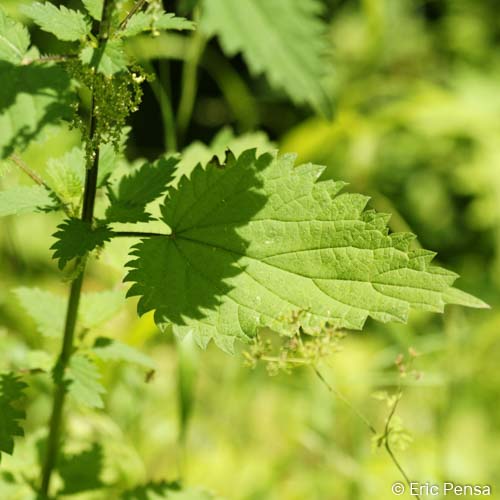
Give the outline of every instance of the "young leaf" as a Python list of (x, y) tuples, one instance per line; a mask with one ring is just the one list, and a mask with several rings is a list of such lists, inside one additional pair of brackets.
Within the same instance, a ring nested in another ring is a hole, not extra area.
[(251, 71), (256, 74), (265, 73), (271, 84), (276, 87), (285, 90), (296, 103), (308, 103), (327, 112), (329, 107), (328, 100), (320, 82), (324, 73), (325, 65), (322, 59), (326, 47), (324, 35), (326, 28), (319, 16), (322, 10), (321, 3), (316, 0), (237, 0), (205, 0), (200, 26), (210, 35), (217, 35), (226, 54), (232, 56), (241, 51)]
[(99, 226), (94, 229), (90, 223), (75, 218), (71, 218), (66, 220), (58, 226), (59, 230), (53, 236), (58, 239), (51, 247), (54, 251), (53, 259), (60, 259), (58, 264), (60, 269), (64, 268), (67, 262), (78, 257), (82, 257), (111, 239), (112, 231), (106, 226)]
[(424, 250), (409, 250), (412, 234), (400, 233), (389, 234), (386, 224), (388, 216), (365, 210), (368, 198), (357, 194), (339, 194), (345, 183), (330, 180), (318, 181), (325, 167), (308, 164), (294, 167), (294, 155), (275, 157), (267, 153), (256, 159), (254, 151), (246, 151), (237, 160), (231, 159), (224, 169), (213, 166), (195, 168), (190, 179), (182, 178), (177, 189), (169, 189), (161, 218), (171, 231), (170, 235), (142, 240), (135, 248), (126, 281), (134, 282), (128, 295), (140, 295), (138, 310), (140, 314), (154, 309), (157, 324), (173, 323), (174, 333), (183, 336), (191, 332), (202, 347), (212, 339), (224, 350), (231, 351), (235, 339), (248, 339), (263, 325), (284, 332), (292, 314), (299, 312), (301, 325), (308, 328), (320, 327), (326, 323), (336, 328), (361, 329), (369, 316), (380, 321), (406, 321), (410, 309), (443, 312), (447, 294), (457, 275), (431, 264), (434, 254)]
[(142, 32), (150, 31), (171, 30), (191, 30), (195, 27), (194, 23), (184, 18), (175, 16), (173, 13), (158, 13), (152, 10), (148, 11), (135, 13), (128, 22), (125, 28), (120, 34), (124, 37), (129, 37), (134, 36)]
[(156, 366), (154, 362), (150, 357), (135, 349), (117, 340), (105, 337), (100, 337), (96, 339), (92, 350), (95, 355), (102, 360), (106, 361), (108, 360), (125, 361), (129, 363), (134, 363), (149, 369), (154, 369)]
[(82, 0), (84, 6), (92, 18), (96, 20), (100, 21), (102, 17), (103, 4), (103, 0)]
[(129, 175), (125, 176), (121, 179), (116, 193), (109, 189), (108, 194), (111, 204), (106, 211), (106, 222), (146, 222), (151, 220), (151, 215), (146, 212), (146, 205), (159, 197), (167, 190), (167, 186), (173, 177), (174, 171), (179, 159), (173, 157), (165, 159), (161, 159), (152, 164), (147, 162), (140, 168)]
[(53, 210), (57, 208), (54, 199), (46, 188), (39, 186), (32, 186), (28, 187), (20, 186), (8, 189), (0, 192), (0, 216), (14, 215), (31, 212), (44, 211)]
[(73, 455), (64, 455), (58, 465), (59, 472), (63, 481), (64, 486), (60, 494), (63, 495), (72, 495), (86, 491), (102, 488), (104, 484), (100, 478), (103, 466), (103, 453), (101, 445), (94, 443), (91, 448), (85, 450)]
[(86, 21), (83, 13), (75, 10), (69, 9), (62, 5), (59, 8), (49, 2), (43, 4), (39, 2), (35, 2), (32, 4), (21, 7), (21, 11), (27, 16), (31, 18), (41, 29), (54, 35), (61, 40), (66, 41), (77, 41), (86, 37), (90, 32), (90, 24)]
[(110, 77), (114, 74), (127, 70), (127, 58), (123, 46), (123, 41), (116, 39), (108, 41), (102, 47), (96, 48), (89, 46), (85, 47), (80, 53), (79, 57), (82, 62), (89, 65), (94, 68), (99, 72), (104, 74), (105, 76)]
[(91, 329), (96, 327), (112, 318), (122, 307), (124, 302), (124, 293), (120, 290), (108, 290), (106, 291), (89, 293), (83, 294), (80, 314), (82, 325), (86, 328)]
[(25, 419), (25, 412), (18, 408), (19, 400), (24, 397), (24, 391), (27, 386), (18, 376), (12, 373), (5, 373), (0, 376), (0, 462), (1, 460), (1, 452), (12, 454), (14, 447), (14, 437), (23, 436), (24, 432), (20, 422)]
[(68, 372), (69, 394), (73, 397), (75, 401), (83, 405), (93, 408), (101, 408), (104, 406), (101, 395), (106, 392), (104, 388), (100, 383), (101, 376), (95, 363), (85, 356), (78, 354), (71, 356)]
[(30, 40), (29, 33), (25, 26), (8, 17), (0, 6), (0, 61), (6, 61), (13, 64), (20, 64), (29, 48)]
[(60, 158), (50, 158), (47, 163), (47, 173), (50, 178), (49, 186), (65, 200), (79, 200), (82, 194), (83, 190), (85, 175), (85, 159), (84, 154), (81, 148), (75, 147)]
[(34, 321), (40, 334), (49, 337), (61, 337), (63, 330), (66, 312), (66, 300), (62, 297), (47, 291), (43, 291), (37, 288), (20, 287), (13, 290), (20, 304), (27, 313)]

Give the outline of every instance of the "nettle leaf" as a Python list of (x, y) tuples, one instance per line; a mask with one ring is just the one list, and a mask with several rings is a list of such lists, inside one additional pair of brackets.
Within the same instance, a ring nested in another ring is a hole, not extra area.
[(145, 163), (137, 170), (121, 179), (116, 194), (112, 189), (108, 189), (108, 194), (111, 204), (106, 211), (106, 222), (146, 222), (152, 219), (152, 216), (146, 212), (146, 205), (161, 196), (167, 189), (168, 183), (172, 180), (175, 168), (179, 160), (174, 157), (164, 159), (160, 159), (154, 163)]
[(100, 359), (106, 361), (110, 360), (119, 361), (125, 361), (128, 363), (133, 363), (153, 370), (156, 366), (153, 360), (148, 356), (134, 348), (124, 343), (117, 340), (105, 337), (98, 337), (95, 341), (91, 351)]
[(101, 395), (106, 392), (100, 382), (101, 376), (95, 363), (87, 357), (79, 354), (74, 354), (71, 358), (67, 372), (68, 389), (70, 394), (77, 403), (93, 408), (101, 408), (104, 406)]
[(389, 234), (386, 215), (364, 210), (369, 198), (358, 194), (340, 193), (345, 183), (319, 179), (325, 167), (308, 164), (294, 167), (294, 155), (274, 156), (268, 153), (256, 158), (254, 150), (244, 152), (238, 159), (231, 158), (224, 168), (209, 165), (205, 170), (197, 166), (190, 179), (182, 178), (177, 189), (171, 187), (161, 208), (162, 220), (172, 232), (168, 236), (145, 239), (134, 247), (126, 280), (134, 282), (128, 295), (139, 295), (138, 313), (154, 310), (155, 321), (161, 326), (172, 323), (175, 334), (182, 336), (192, 333), (199, 344), (204, 346), (212, 339), (224, 350), (231, 351), (235, 339), (245, 340), (255, 335), (260, 327), (267, 326), (279, 332), (286, 331), (291, 317), (300, 311), (301, 326), (311, 329), (328, 324), (336, 328), (361, 329), (369, 316), (382, 322), (407, 320), (410, 309), (442, 312), (447, 302), (456, 302), (448, 293), (457, 275), (432, 264), (434, 253), (424, 250), (410, 250), (410, 243), (414, 236), (406, 233)]
[(103, 451), (100, 444), (94, 443), (91, 448), (72, 455), (63, 455), (57, 467), (63, 481), (64, 487), (58, 494), (65, 495), (71, 495), (101, 488), (105, 485), (101, 479), (103, 464)]
[(82, 326), (87, 329), (93, 329), (106, 322), (116, 315), (123, 307), (125, 298), (124, 293), (120, 290), (106, 290), (106, 291), (87, 293), (83, 294), (80, 312), (80, 318)]
[(24, 391), (27, 387), (20, 377), (12, 373), (5, 373), (0, 375), (0, 462), (2, 452), (12, 455), (14, 448), (14, 438), (20, 436), (24, 436), (24, 432), (21, 423), (26, 417), (24, 410), (18, 408), (20, 400), (24, 397)]
[(96, 20), (100, 21), (102, 17), (103, 4), (103, 0), (82, 0), (82, 2), (84, 6), (92, 18)]
[(0, 6), (0, 60), (15, 64), (20, 64), (29, 48), (30, 42), (30, 37), (28, 31), (24, 25), (8, 17)]
[(194, 23), (182, 17), (177, 17), (174, 13), (158, 12), (154, 9), (149, 9), (151, 10), (136, 13), (129, 20), (125, 28), (120, 34), (121, 36), (126, 37), (134, 36), (143, 32), (151, 31), (172, 30), (192, 30), (196, 27)]
[(48, 291), (44, 291), (37, 288), (20, 287), (13, 290), (20, 304), (27, 313), (34, 321), (37, 327), (37, 331), (41, 334), (48, 337), (61, 337), (63, 331), (67, 305), (65, 298)]
[(54, 251), (53, 259), (60, 259), (58, 264), (60, 269), (64, 268), (67, 262), (78, 257), (82, 257), (111, 239), (112, 231), (106, 226), (99, 226), (94, 228), (90, 223), (75, 218), (71, 218), (66, 220), (58, 226), (59, 230), (53, 236), (58, 239), (51, 247)]
[(233, 0), (204, 0), (202, 18), (200, 24), (201, 28), (210, 35), (217, 35), (225, 53), (230, 56), (241, 52), (251, 71), (256, 74), (265, 73), (272, 85), (287, 92), (296, 103), (308, 103), (329, 113), (329, 103), (320, 81), (325, 71), (325, 63), (322, 57), (326, 51), (325, 24), (321, 19), (322, 3), (316, 0)]
[(114, 74), (127, 70), (128, 61), (124, 49), (123, 42), (118, 39), (107, 40), (105, 44), (98, 48), (91, 46), (87, 46), (81, 51), (79, 56), (81, 61), (85, 64), (87, 64), (94, 68), (99, 72), (104, 74), (105, 76), (110, 77)]
[(85, 158), (82, 148), (76, 147), (59, 158), (50, 158), (47, 162), (47, 173), (50, 179), (49, 184), (51, 188), (61, 196), (64, 200), (79, 200), (83, 192), (85, 176)]
[[(67, 299), (54, 293), (36, 288), (18, 287), (12, 291), (22, 307), (35, 323), (38, 332), (47, 337), (62, 337), (67, 307)], [(86, 329), (93, 329), (108, 321), (122, 308), (124, 301), (124, 293), (119, 290), (108, 290), (100, 292), (83, 293), (79, 310), (78, 325)]]
[(49, 191), (43, 186), (19, 186), (0, 191), (0, 216), (15, 215), (32, 212), (43, 212), (57, 209), (57, 204)]
[(86, 21), (85, 16), (82, 12), (66, 8), (63, 4), (59, 8), (49, 2), (44, 3), (36, 2), (35, 3), (21, 7), (21, 11), (27, 16), (31, 18), (42, 30), (53, 34), (59, 39), (65, 41), (77, 41), (86, 37), (90, 33), (91, 25)]
[(177, 165), (175, 172), (175, 178), (170, 185), (176, 186), (182, 176), (189, 176), (194, 169), (199, 164), (206, 165), (215, 156), (220, 163), (224, 163), (226, 154), (228, 150), (237, 156), (249, 148), (256, 148), (258, 154), (274, 151), (276, 148), (264, 132), (251, 132), (243, 134), (239, 136), (235, 136), (231, 128), (225, 127), (216, 134), (209, 146), (199, 141), (193, 142), (182, 151), (181, 159)]

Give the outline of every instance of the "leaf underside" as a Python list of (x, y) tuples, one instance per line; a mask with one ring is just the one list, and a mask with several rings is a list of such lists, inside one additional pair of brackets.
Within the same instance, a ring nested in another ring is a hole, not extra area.
[(442, 313), (445, 304), (458, 301), (448, 292), (458, 275), (432, 264), (435, 253), (424, 250), (410, 250), (410, 244), (414, 237), (411, 233), (389, 233), (387, 226), (389, 216), (365, 209), (368, 198), (359, 194), (340, 193), (345, 183), (330, 180), (318, 181), (325, 167), (310, 164), (294, 167), (294, 155), (274, 156), (268, 153), (257, 158), (253, 149), (229, 160), (224, 169), (209, 165), (206, 169), (197, 166), (190, 178), (182, 178), (177, 188), (170, 188), (161, 209), (163, 221), (173, 233), (168, 236), (145, 239), (134, 247), (126, 280), (133, 282), (128, 295), (140, 295), (138, 310), (140, 314), (154, 309), (155, 320), (160, 326), (171, 323), (176, 334), (182, 336), (192, 332), (199, 345), (206, 346), (211, 339), (224, 350), (231, 352), (235, 339), (246, 340), (264, 326), (280, 331), (286, 330), (290, 317), (300, 311), (302, 326), (311, 329), (328, 324), (336, 328), (361, 329), (369, 316), (380, 321), (406, 321), (411, 308)]

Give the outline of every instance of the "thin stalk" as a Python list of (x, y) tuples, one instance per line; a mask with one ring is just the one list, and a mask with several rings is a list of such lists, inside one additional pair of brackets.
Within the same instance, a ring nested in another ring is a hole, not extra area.
[(159, 100), (162, 113), (164, 128), (164, 134), (165, 148), (167, 152), (173, 152), (177, 151), (177, 140), (175, 122), (175, 117), (171, 100), (170, 75), (170, 69), (168, 61), (159, 60), (159, 82), (160, 98)]
[[(200, 30), (196, 30), (193, 34), (183, 68), (181, 96), (177, 116), (178, 135), (179, 141), (182, 143), (192, 115), (196, 95), (197, 85), (197, 74), (198, 66), (206, 44), (206, 39)], [(196, 10), (194, 18), (197, 22), (199, 15), (198, 10)]]
[(25, 163), (23, 159), (16, 154), (12, 154), (10, 157), (11, 161), (15, 164), (38, 185), (43, 187), (50, 192), (52, 196), (56, 199), (61, 206), (63, 210), (67, 215), (71, 215), (66, 202), (59, 196), (57, 192), (52, 189), (44, 180)]
[[(67, 388), (67, 383), (64, 376), (74, 350), (74, 341), (75, 329), (86, 264), (86, 260), (84, 256), (76, 264), (80, 269), (78, 275), (73, 281), (71, 285), (61, 350), (58, 360), (53, 370), (55, 389), (49, 428), (46, 453), (42, 471), (40, 493), (41, 499), (48, 499), (49, 495), (51, 478), (58, 459), (62, 429), (62, 418)], [(90, 166), (86, 172), (81, 219), (88, 222), (92, 222), (97, 188), (97, 178), (99, 159), (99, 147), (95, 147)], [(100, 44), (106, 43), (108, 22), (113, 0), (104, 0), (103, 5), (102, 21), (99, 25), (98, 39)], [(89, 127), (89, 141), (93, 141), (96, 131), (96, 113), (93, 89), (91, 87), (91, 107)]]
[(149, 237), (172, 237), (172, 235), (163, 233), (146, 232), (124, 231), (113, 231), (112, 234), (113, 237), (136, 237), (140, 238)]
[[(168, 61), (159, 61), (159, 73), (157, 78), (149, 82), (151, 88), (160, 107), (162, 118), (164, 133), (163, 137), (164, 143), (164, 147), (167, 152), (173, 152), (177, 151), (177, 142), (174, 113), (170, 96), (169, 81)], [(154, 73), (153, 65), (145, 60), (144, 64), (149, 71)]]
[[(399, 402), (402, 396), (401, 388), (399, 385), (398, 390), (398, 395), (394, 403), (391, 408), (389, 415), (386, 420), (383, 436), (381, 438), (384, 442), (384, 446), (391, 460), (401, 474), (411, 491), (411, 482), (412, 482), (392, 450), (389, 441), (389, 436), (391, 431), (390, 424), (395, 413)], [(312, 366), (313, 370), (315, 374), (330, 393), (334, 394), (337, 397), (353, 411), (363, 422), (374, 436), (378, 435), (377, 430), (361, 412), (351, 404), (349, 400), (341, 393), (328, 383), (316, 366)], [(419, 500), (421, 500), (419, 495), (415, 494), (410, 495)]]

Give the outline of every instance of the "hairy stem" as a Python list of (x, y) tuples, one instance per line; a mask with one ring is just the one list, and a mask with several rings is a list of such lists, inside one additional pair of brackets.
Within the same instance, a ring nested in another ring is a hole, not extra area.
[[(46, 452), (42, 472), (40, 495), (43, 500), (49, 498), (51, 477), (56, 466), (60, 447), (62, 428), (62, 418), (67, 388), (67, 383), (64, 376), (74, 350), (74, 336), (80, 298), (83, 283), (86, 264), (86, 257), (82, 258), (76, 264), (79, 269), (78, 275), (73, 281), (71, 285), (61, 350), (58, 360), (53, 370), (55, 390), (50, 421)], [(92, 222), (96, 195), (99, 158), (99, 147), (96, 147), (90, 159), (86, 174), (81, 217), (83, 221)], [(104, 44), (107, 38), (108, 22), (113, 0), (104, 0), (103, 5), (102, 21), (99, 25), (98, 39), (100, 44)], [(89, 123), (89, 142), (93, 141), (96, 130), (96, 113), (93, 89), (91, 87), (91, 109)]]
[(55, 390), (51, 417), (49, 425), (49, 430), (46, 453), (42, 471), (41, 491), (40, 491), (42, 499), (48, 498), (51, 478), (54, 469), (56, 465), (59, 450), (63, 407), (66, 393), (66, 385), (64, 379), (64, 372), (69, 363), (73, 348), (73, 341), (80, 297), (84, 274), (82, 269), (77, 278), (72, 282), (71, 286), (65, 325), (62, 349), (54, 371)]

